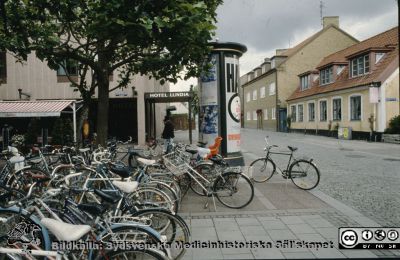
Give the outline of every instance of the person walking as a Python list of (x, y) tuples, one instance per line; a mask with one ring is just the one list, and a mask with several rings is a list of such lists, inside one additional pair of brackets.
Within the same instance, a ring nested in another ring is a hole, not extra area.
[(167, 114), (164, 119), (164, 129), (162, 134), (162, 138), (165, 140), (164, 143), (164, 153), (167, 154), (171, 152), (172, 150), (173, 138), (175, 137), (174, 134), (174, 126), (169, 116)]

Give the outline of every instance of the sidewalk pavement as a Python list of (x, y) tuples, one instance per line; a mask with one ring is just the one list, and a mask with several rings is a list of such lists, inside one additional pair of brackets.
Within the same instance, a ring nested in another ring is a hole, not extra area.
[[(290, 180), (283, 179), (280, 175), (275, 175), (266, 183), (255, 183), (255, 195), (251, 204), (244, 208), (238, 210), (226, 208), (216, 200), (217, 211), (215, 212), (211, 198), (208, 209), (203, 207), (208, 198), (199, 196), (190, 191), (183, 200), (180, 214), (187, 222), (190, 227), (193, 241), (258, 241), (273, 242), (279, 240), (288, 240), (314, 242), (324, 242), (333, 243), (333, 248), (310, 249), (306, 248), (241, 248), (189, 249), (183, 259), (286, 259), (301, 258), (305, 259), (316, 258), (375, 258), (379, 257), (392, 258), (400, 258), (400, 250), (338, 250), (338, 227), (376, 227), (380, 225), (357, 211), (330, 197), (318, 190), (306, 191), (301, 190), (294, 186)], [(248, 151), (243, 151), (247, 165), (258, 156)]]

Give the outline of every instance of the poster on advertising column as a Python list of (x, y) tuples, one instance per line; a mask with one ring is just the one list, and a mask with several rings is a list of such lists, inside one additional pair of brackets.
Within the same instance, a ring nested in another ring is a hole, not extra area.
[(216, 54), (210, 56), (211, 67), (209, 71), (201, 76), (200, 81), (201, 88), (200, 89), (200, 97), (201, 95), (200, 104), (200, 129), (199, 127), (200, 135), (200, 139), (204, 142), (206, 142), (210, 145), (214, 143), (214, 139), (218, 136), (218, 118), (219, 114), (218, 97), (218, 76), (217, 65), (218, 63)]
[(240, 152), (240, 144), (241, 140), (240, 131), (240, 115), (241, 111), (240, 106), (240, 98), (238, 94), (238, 76), (239, 72), (238, 65), (238, 58), (236, 55), (232, 55), (232, 57), (225, 57), (225, 74), (226, 96), (226, 114), (227, 142), (227, 153)]

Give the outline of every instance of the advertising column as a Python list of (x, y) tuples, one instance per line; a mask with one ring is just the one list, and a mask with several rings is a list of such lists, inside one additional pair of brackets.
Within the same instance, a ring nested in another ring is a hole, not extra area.
[(209, 72), (204, 74), (199, 80), (200, 86), (200, 127), (199, 132), (201, 141), (206, 142), (210, 145), (214, 143), (214, 139), (219, 135), (223, 138), (220, 149), (221, 154), (232, 166), (237, 165), (243, 165), (244, 162), (240, 147), (241, 142), (240, 129), (241, 107), (239, 93), (239, 57), (248, 50), (246, 46), (237, 43), (227, 42), (214, 42), (210, 43), (213, 48), (210, 55), (209, 61), (211, 64), (211, 68)]

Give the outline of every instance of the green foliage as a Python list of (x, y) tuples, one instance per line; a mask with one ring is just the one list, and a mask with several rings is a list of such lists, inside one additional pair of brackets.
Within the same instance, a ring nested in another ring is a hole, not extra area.
[[(0, 49), (6, 49), (16, 55), (21, 60), (26, 60), (28, 54), (34, 51), (39, 59), (46, 61), (49, 67), (55, 70), (67, 60), (79, 62), (79, 75), (82, 82), (78, 84), (71, 80), (71, 85), (79, 90), (85, 102), (89, 102), (98, 87), (99, 107), (105, 108), (98, 111), (98, 127), (99, 140), (104, 143), (107, 136), (108, 118), (108, 92), (128, 86), (133, 74), (140, 74), (154, 77), (162, 83), (166, 81), (175, 82), (179, 79), (199, 76), (204, 67), (209, 67), (204, 61), (210, 49), (208, 43), (214, 34), (216, 19), (216, 9), (223, 0), (189, 0), (185, 1), (175, 0), (163, 0), (130, 1), (110, 0), (106, 1), (90, 0), (81, 1), (71, 0), (47, 0), (13, 1), (9, 0), (4, 2), (0, 19)], [(117, 69), (119, 75), (118, 85), (110, 90), (108, 76)], [(86, 82), (86, 74), (93, 70), (93, 78), (91, 83)], [(179, 76), (183, 68), (185, 68), (185, 76)]]
[(32, 118), (29, 123), (26, 134), (25, 135), (25, 143), (28, 144), (33, 144), (37, 143), (37, 138), (40, 134), (41, 128), (40, 130), (39, 120), (35, 118)]
[(394, 117), (389, 121), (389, 126), (385, 131), (385, 133), (390, 134), (400, 134), (400, 115), (398, 115)]

